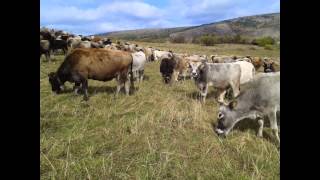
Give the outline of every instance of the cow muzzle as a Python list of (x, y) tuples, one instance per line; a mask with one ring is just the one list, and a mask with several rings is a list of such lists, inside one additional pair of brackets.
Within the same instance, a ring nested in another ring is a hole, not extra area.
[(267, 70), (266, 68), (264, 72), (267, 73), (274, 72), (272, 70), (268, 68)]
[(227, 136), (227, 132), (224, 131), (218, 128), (217, 129), (216, 127), (215, 132), (219, 137), (225, 138)]
[(197, 73), (195, 72), (193, 72), (191, 73), (192, 77), (197, 77)]

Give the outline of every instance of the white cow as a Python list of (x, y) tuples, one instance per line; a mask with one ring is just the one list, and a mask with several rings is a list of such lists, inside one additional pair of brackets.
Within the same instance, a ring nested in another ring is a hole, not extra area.
[(171, 57), (173, 56), (172, 52), (168, 51), (170, 52), (167, 51), (155, 50), (153, 52), (154, 60), (157, 61), (161, 60), (161, 58)]
[(255, 69), (252, 63), (245, 61), (237, 61), (233, 63), (235, 64), (239, 64), (241, 69), (240, 85), (241, 84), (242, 84), (246, 83), (251, 80), (252, 80), (255, 74)]
[(138, 83), (143, 81), (144, 73), (144, 67), (147, 61), (145, 53), (141, 51), (137, 51), (139, 52), (130, 53), (132, 54), (133, 61), (132, 70), (134, 78), (135, 79), (136, 79)]

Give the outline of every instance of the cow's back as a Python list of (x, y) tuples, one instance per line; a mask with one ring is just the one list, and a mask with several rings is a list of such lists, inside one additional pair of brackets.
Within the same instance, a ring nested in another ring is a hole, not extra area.
[(76, 72), (82, 75), (83, 77), (91, 79), (105, 81), (110, 80), (115, 77), (118, 72), (124, 72), (128, 71), (128, 69), (132, 62), (132, 57), (129, 53), (121, 51), (115, 50), (97, 49), (93, 48), (91, 49), (83, 48), (79, 48), (73, 50), (66, 58), (64, 64), (65, 68), (68, 68), (68, 71), (72, 72)]
[(252, 63), (245, 61), (238, 61), (233, 63), (238, 64), (239, 64), (241, 69), (240, 85), (241, 84), (243, 84), (251, 80), (252, 79), (253, 79), (255, 73), (255, 69), (253, 65), (252, 64)]
[(241, 74), (241, 70), (240, 65), (232, 63), (206, 63), (207, 67), (206, 65), (205, 73), (203, 73), (203, 76), (207, 76), (204, 78), (211, 86), (211, 82), (214, 86), (218, 87), (222, 87), (223, 88), (229, 85), (230, 82), (239, 82), (240, 80)]
[(131, 53), (133, 60), (133, 68), (132, 66), (133, 71), (142, 70), (144, 69), (145, 64), (147, 60), (146, 61), (146, 57), (145, 53), (144, 53), (140, 51), (132, 53)]
[(241, 86), (241, 91), (242, 91), (238, 99), (239, 106), (242, 108), (246, 107), (248, 109), (255, 109), (261, 111), (263, 111), (267, 109), (278, 107), (280, 106), (280, 73), (273, 73), (270, 75), (265, 75), (271, 73), (264, 73), (254, 77), (253, 80), (252, 80), (245, 84)]

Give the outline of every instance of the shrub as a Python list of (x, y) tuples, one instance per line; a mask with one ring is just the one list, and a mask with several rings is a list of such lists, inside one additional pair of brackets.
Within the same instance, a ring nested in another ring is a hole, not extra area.
[(273, 50), (274, 49), (273, 45), (270, 44), (266, 44), (264, 47), (264, 49), (269, 50)]
[(185, 38), (182, 36), (178, 36), (170, 38), (170, 41), (173, 43), (185, 43)]
[[(243, 37), (242, 36), (238, 34), (239, 35), (232, 36), (228, 35), (224, 36), (208, 35), (201, 36), (199, 39), (200, 43), (207, 46), (211, 46), (215, 44), (226, 43), (230, 43), (245, 44), (249, 44), (251, 43), (250, 39)], [(194, 42), (196, 42), (195, 40)]]
[(215, 37), (214, 36), (214, 35), (209, 36), (211, 35), (206, 35), (201, 37), (200, 38), (200, 43), (206, 46), (213, 46), (217, 42)]
[(252, 44), (264, 47), (267, 45), (273, 45), (275, 44), (275, 40), (271, 37), (265, 37), (261, 38), (253, 40)]

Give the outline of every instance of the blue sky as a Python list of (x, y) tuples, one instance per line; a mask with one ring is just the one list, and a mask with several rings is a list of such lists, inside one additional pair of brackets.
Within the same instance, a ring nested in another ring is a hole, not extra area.
[(123, 0), (40, 0), (40, 27), (44, 26), (68, 31), (73, 33), (86, 35), (120, 30), (124, 30), (146, 28), (154, 28), (177, 27), (184, 26), (199, 25), (237, 17), (267, 13), (280, 12), (280, 0), (187, 0)]

